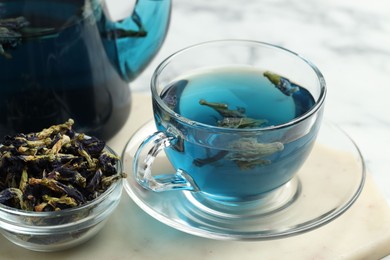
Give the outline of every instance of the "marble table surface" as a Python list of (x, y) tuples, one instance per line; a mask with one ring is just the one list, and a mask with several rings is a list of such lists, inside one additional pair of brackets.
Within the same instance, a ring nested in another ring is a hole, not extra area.
[[(390, 206), (390, 147), (390, 114), (386, 108), (387, 100), (390, 95), (390, 0), (228, 0), (173, 0), (173, 5), (170, 29), (163, 47), (153, 61), (137, 80), (130, 84), (132, 91), (140, 93), (149, 93), (149, 82), (154, 69), (165, 57), (182, 48), (201, 42), (220, 39), (246, 39), (262, 41), (282, 46), (300, 54), (316, 64), (325, 77), (328, 88), (325, 117), (340, 126), (354, 140), (364, 156), (368, 172)], [(17, 259), (21, 255), (36, 259), (52, 259), (57, 254), (42, 254), (19, 250), (11, 244), (6, 244), (3, 237), (0, 246), (7, 249), (0, 258)], [(110, 225), (103, 231), (112, 234), (107, 240), (114, 250), (126, 252), (127, 248), (119, 248), (115, 232), (124, 233), (130, 237), (133, 233), (129, 232), (120, 225)], [(68, 258), (66, 253), (58, 253), (58, 259), (84, 259), (100, 241), (106, 242), (101, 235), (78, 251), (82, 257)], [(185, 236), (183, 241), (198, 241), (198, 244), (188, 244), (190, 248), (197, 248), (201, 240), (194, 237)], [(219, 250), (227, 256), (236, 248), (224, 249), (220, 246)], [(144, 239), (139, 241), (139, 246), (156, 241)], [(174, 230), (167, 228), (160, 231), (168, 234), (168, 238), (174, 238), (169, 232)], [(111, 259), (107, 255), (94, 256), (94, 259)], [(119, 218), (117, 213), (113, 218), (111, 224)], [(143, 221), (144, 214), (139, 217)], [(248, 248), (255, 244), (247, 244)], [(338, 240), (331, 241), (340, 244)], [(323, 248), (328, 251), (333, 248)], [(308, 233), (309, 237), (315, 235)]]
[(289, 0), (212, 0), (182, 0), (173, 2), (171, 25), (164, 45), (153, 61), (137, 80), (130, 85), (134, 92), (148, 92), (150, 78), (155, 68), (166, 56), (186, 46), (205, 41), (228, 38), (257, 40), (276, 44), (299, 53), (316, 64), (324, 75), (328, 88), (325, 117), (329, 120), (337, 124), (351, 136), (361, 150), (369, 172), (388, 202), (390, 203), (390, 128), (390, 114), (387, 108), (390, 96), (390, 1), (384, 0), (365, 1), (361, 0)]

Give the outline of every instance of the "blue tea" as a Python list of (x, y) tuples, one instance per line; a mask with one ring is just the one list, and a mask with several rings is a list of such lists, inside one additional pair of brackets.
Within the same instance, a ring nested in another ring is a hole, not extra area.
[(138, 0), (132, 16), (118, 22), (112, 22), (105, 15), (99, 1), (89, 0), (4, 0), (0, 5), (0, 137), (14, 133), (38, 131), (47, 126), (60, 123), (72, 117), (76, 122), (75, 129), (107, 140), (118, 131), (128, 118), (131, 105), (131, 97), (128, 82), (134, 79), (144, 68), (159, 49), (164, 39), (168, 27), (170, 11), (170, 0)]
[[(154, 104), (157, 126), (158, 130), (167, 131), (167, 126), (172, 126), (182, 131), (174, 145), (164, 151), (175, 168), (180, 168), (189, 174), (201, 191), (216, 198), (222, 198), (230, 200), (246, 200), (251, 197), (270, 191), (288, 182), (307, 156), (314, 141), (316, 133), (316, 126), (302, 135), (297, 136), (296, 127), (300, 127), (299, 123), (293, 126), (282, 127), (278, 130), (266, 130), (256, 134), (246, 129), (257, 129), (284, 124), (308, 112), (315, 104), (314, 98), (304, 87), (296, 85), (288, 79), (268, 71), (262, 71), (244, 67), (229, 67), (196, 72), (178, 79), (164, 89), (161, 95), (162, 100), (170, 109), (186, 118), (203, 124), (200, 128), (207, 128), (208, 133), (201, 131), (191, 131), (185, 126), (179, 124)], [(238, 129), (234, 135), (225, 135), (223, 129)]]

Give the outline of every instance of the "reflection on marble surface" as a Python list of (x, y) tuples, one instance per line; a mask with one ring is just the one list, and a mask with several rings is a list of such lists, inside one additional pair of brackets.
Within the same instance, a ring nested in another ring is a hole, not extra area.
[(390, 95), (390, 2), (386, 0), (365, 1), (361, 0), (304, 0), (248, 0), (244, 1), (204, 0), (181, 0), (173, 2), (173, 10), (170, 30), (163, 48), (148, 69), (131, 86), (134, 91), (149, 91), (149, 80), (154, 69), (161, 60), (175, 51), (192, 44), (217, 39), (233, 38), (259, 40), (283, 46), (304, 56), (316, 64), (325, 76), (328, 87), (328, 96), (325, 116), (346, 131), (355, 141), (360, 148), (366, 161), (368, 170), (390, 204), (390, 173), (390, 115), (387, 106)]

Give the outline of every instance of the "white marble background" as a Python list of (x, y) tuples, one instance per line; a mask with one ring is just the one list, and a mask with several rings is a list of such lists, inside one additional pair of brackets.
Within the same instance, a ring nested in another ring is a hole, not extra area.
[(161, 60), (173, 52), (189, 45), (209, 40), (233, 38), (259, 40), (279, 45), (299, 53), (315, 63), (325, 76), (328, 88), (328, 95), (326, 105), (326, 118), (336, 123), (354, 139), (364, 156), (368, 170), (390, 204), (390, 61), (390, 1), (385, 0), (230, 0), (173, 0), (171, 26), (164, 46), (151, 64), (137, 80), (131, 84), (133, 91), (149, 91), (149, 80), (154, 69)]

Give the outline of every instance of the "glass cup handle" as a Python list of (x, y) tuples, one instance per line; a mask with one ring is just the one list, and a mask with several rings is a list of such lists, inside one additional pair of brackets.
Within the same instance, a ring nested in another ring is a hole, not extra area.
[(136, 152), (134, 158), (133, 171), (137, 182), (146, 189), (157, 192), (173, 190), (184, 190), (197, 191), (199, 190), (197, 186), (190, 175), (181, 169), (177, 169), (176, 173), (168, 174), (163, 174), (154, 176), (152, 173), (152, 165), (158, 153), (174, 144), (176, 137), (167, 135), (163, 132), (159, 131), (153, 134), (146, 139), (145, 139)]

